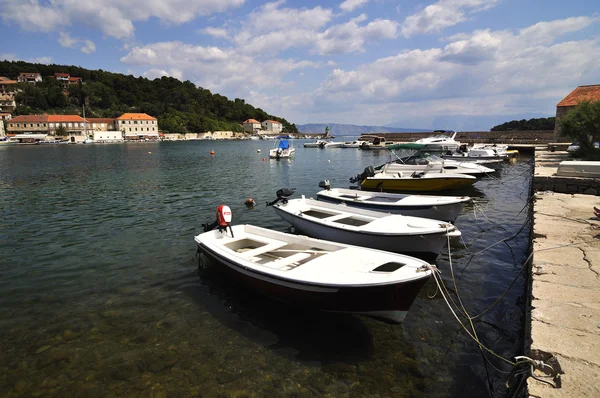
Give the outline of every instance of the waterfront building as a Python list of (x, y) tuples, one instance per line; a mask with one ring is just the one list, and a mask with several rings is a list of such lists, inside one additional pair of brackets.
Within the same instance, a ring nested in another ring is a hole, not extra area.
[(579, 104), (582, 102), (596, 102), (600, 101), (600, 83), (595, 85), (587, 85), (579, 86), (557, 104), (556, 108), (555, 129), (555, 140), (560, 136), (560, 120)]
[(16, 80), (12, 80), (5, 77), (0, 77), (0, 96), (10, 96), (12, 100), (13, 98), (14, 100), (14, 94), (17, 90), (16, 85), (18, 83)]
[(21, 115), (13, 118), (8, 122), (7, 131), (10, 134), (15, 134), (16, 139), (21, 134), (39, 134), (56, 136), (56, 129), (64, 128), (67, 136), (74, 137), (72, 141), (78, 141), (85, 140), (92, 132), (92, 128), (86, 124), (84, 119), (78, 115)]
[(258, 132), (261, 128), (261, 123), (258, 121), (254, 119), (247, 119), (247, 120), (243, 122), (243, 128), (245, 132), (250, 133), (254, 133)]
[(12, 116), (11, 113), (0, 112), (0, 120), (1, 120), (5, 122), (10, 121)]
[(157, 119), (144, 113), (126, 113), (115, 119), (115, 125), (116, 129), (122, 132), (125, 140), (157, 140), (159, 136), (158, 133), (158, 128)]
[(16, 80), (20, 83), (33, 83), (42, 82), (42, 77), (40, 73), (36, 72), (21, 72)]
[(90, 128), (96, 131), (114, 131), (118, 129), (115, 126), (115, 118), (91, 118), (87, 117), (86, 120)]
[(264, 130), (266, 130), (267, 134), (280, 134), (282, 130), (282, 125), (280, 122), (273, 120), (266, 120), (261, 123), (263, 131)]

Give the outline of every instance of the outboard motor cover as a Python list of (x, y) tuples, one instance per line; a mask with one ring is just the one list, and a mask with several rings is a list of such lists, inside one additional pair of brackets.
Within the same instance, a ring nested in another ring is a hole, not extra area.
[(326, 190), (330, 190), (331, 186), (329, 180), (322, 180), (324, 181), (320, 181), (318, 185), (320, 188), (324, 188)]
[(232, 213), (230, 207), (226, 205), (220, 205), (217, 209), (216, 211), (217, 221), (220, 227), (225, 227), (231, 223), (232, 219)]

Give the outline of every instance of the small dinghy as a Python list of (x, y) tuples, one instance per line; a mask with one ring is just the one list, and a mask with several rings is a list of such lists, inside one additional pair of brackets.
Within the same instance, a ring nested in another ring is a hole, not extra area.
[(428, 218), (437, 220), (441, 220), (453, 223), (461, 212), (464, 204), (472, 200), (467, 196), (456, 197), (448, 196), (436, 196), (383, 193), (337, 188), (330, 189), (327, 181), (322, 186), (326, 189), (317, 193), (318, 200), (336, 203), (343, 203), (349, 206), (409, 216)]
[(291, 190), (278, 190), (276, 200), (267, 204), (272, 206), (278, 215), (296, 228), (312, 237), (405, 254), (428, 260), (435, 259), (447, 242), (448, 237), (460, 237), (460, 232), (454, 225), (442, 221), (378, 212), (347, 206), (343, 204), (333, 204), (304, 198), (288, 200)]
[(386, 173), (382, 172), (376, 173), (373, 167), (369, 165), (364, 172), (350, 179), (351, 183), (360, 183), (361, 189), (366, 190), (389, 191), (410, 191), (425, 192), (440, 191), (466, 188), (472, 185), (478, 179), (474, 176), (464, 174), (415, 172), (405, 174), (401, 172), (393, 173)]
[(318, 310), (366, 315), (390, 322), (399, 323), (404, 319), (412, 303), (431, 274), (431, 266), (426, 262), (409, 256), (293, 235), (249, 225), (230, 226), (231, 211), (225, 206), (218, 211), (229, 212), (229, 222), (219, 215), (220, 220), (214, 224), (218, 228), (195, 236), (199, 252), (215, 260), (220, 268), (262, 294), (300, 307)]

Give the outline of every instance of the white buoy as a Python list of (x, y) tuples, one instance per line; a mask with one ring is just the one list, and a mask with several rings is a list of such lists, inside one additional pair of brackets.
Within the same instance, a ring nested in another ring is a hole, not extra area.
[(261, 153), (261, 149), (259, 149), (261, 148), (257, 149), (257, 153)]

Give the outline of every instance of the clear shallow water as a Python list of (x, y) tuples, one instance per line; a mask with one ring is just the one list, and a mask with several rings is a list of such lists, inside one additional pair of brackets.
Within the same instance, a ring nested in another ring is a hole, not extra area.
[[(35, 146), (0, 148), (0, 338), (0, 395), (32, 396), (216, 396), (503, 396), (506, 375), (486, 366), (478, 349), (453, 318), (440, 295), (430, 299), (436, 288), (432, 280), (426, 285), (401, 326), (391, 326), (365, 317), (304, 312), (259, 296), (209, 270), (198, 273), (193, 236), (201, 232), (201, 223), (214, 220), (215, 207), (224, 202), (232, 208), (235, 223), (250, 223), (283, 231), (289, 228), (264, 203), (275, 198), (275, 191), (282, 187), (297, 187), (297, 194), (315, 195), (318, 181), (328, 178), (333, 186), (348, 187), (348, 179), (369, 165), (385, 162), (388, 154), (347, 149), (305, 149), (296, 141), (297, 155), (293, 161), (264, 160), (274, 141), (218, 142), (199, 141), (152, 144)], [(528, 211), (517, 214), (527, 203), (531, 174), (528, 159), (522, 156), (518, 163), (504, 166), (496, 178), (479, 180), (472, 191), (488, 219), (468, 206), (456, 222), (472, 253), (516, 233), (527, 219)], [(528, 227), (518, 237), (474, 257), (458, 242), (451, 246), (459, 291), (468, 310), (474, 315), (490, 305), (517, 275), (528, 253)], [(521, 277), (503, 301), (474, 324), (482, 341), (506, 358), (520, 353), (525, 287), (525, 279)], [(447, 253), (436, 260), (446, 282), (451, 285)], [(243, 204), (247, 197), (253, 197), (259, 206), (248, 211)], [(505, 227), (489, 229), (497, 222)]]

